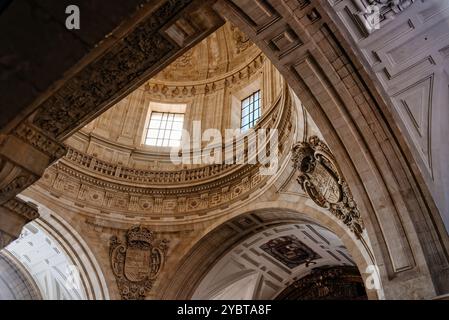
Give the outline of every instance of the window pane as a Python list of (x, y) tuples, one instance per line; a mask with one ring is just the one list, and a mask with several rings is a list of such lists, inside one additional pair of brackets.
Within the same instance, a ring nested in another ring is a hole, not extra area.
[(183, 123), (181, 122), (174, 122), (172, 128), (172, 130), (177, 130), (179, 131), (183, 129)]
[(155, 129), (159, 128), (160, 124), (160, 121), (158, 120), (153, 120), (153, 118), (150, 122), (149, 128), (157, 128)]
[(149, 129), (148, 131), (147, 138), (153, 138), (153, 139), (157, 138), (158, 134), (158, 130), (156, 129)]
[(155, 145), (156, 143), (156, 139), (147, 139), (146, 142), (147, 145)]
[(242, 99), (241, 106), (241, 126), (242, 130), (247, 130), (255, 125), (260, 116), (260, 90), (255, 92), (251, 95), (243, 100)]
[(179, 146), (181, 140), (184, 116), (183, 114), (174, 113), (156, 112), (152, 112), (151, 115), (146, 137), (145, 144), (149, 145), (169, 147)]

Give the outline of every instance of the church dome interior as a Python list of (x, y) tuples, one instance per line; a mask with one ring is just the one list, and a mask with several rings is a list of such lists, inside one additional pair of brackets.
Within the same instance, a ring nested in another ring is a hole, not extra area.
[[(0, 124), (0, 300), (332, 300), (449, 299), (449, 187), (448, 146), (449, 100), (449, 1), (316, 1), (172, 0), (142, 1), (132, 0), (115, 8), (79, 5), (86, 16), (102, 9), (111, 14), (102, 22), (83, 22), (80, 29), (64, 27), (65, 14), (62, 7), (43, 4), (38, 9), (58, 23), (54, 30), (34, 16), (36, 38), (53, 42), (51, 49), (37, 44), (33, 59), (20, 41), (36, 42), (23, 33), (0, 35), (6, 46), (0, 50), (0, 104), (10, 104), (2, 113)], [(26, 1), (16, 0), (0, 8), (0, 29), (15, 18)], [(49, 50), (57, 50), (64, 61), (59, 63)]]

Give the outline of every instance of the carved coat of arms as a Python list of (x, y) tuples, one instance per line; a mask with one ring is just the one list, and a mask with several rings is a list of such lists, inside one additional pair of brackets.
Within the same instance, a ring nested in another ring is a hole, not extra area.
[(344, 180), (332, 155), (328, 147), (314, 135), (308, 142), (298, 142), (293, 147), (293, 154), (292, 159), (294, 168), (299, 171), (298, 182), (309, 197), (319, 206), (327, 209), (349, 227), (355, 233), (357, 237), (360, 237), (363, 231), (363, 224), (358, 209), (347, 184)]
[(116, 236), (112, 237), (110, 243), (110, 254), (111, 266), (117, 282), (122, 298), (126, 300), (144, 299), (150, 290), (157, 276), (160, 272), (164, 264), (168, 241), (164, 240), (155, 239), (152, 231), (144, 227), (139, 225), (128, 230), (126, 236), (126, 243), (122, 243)]

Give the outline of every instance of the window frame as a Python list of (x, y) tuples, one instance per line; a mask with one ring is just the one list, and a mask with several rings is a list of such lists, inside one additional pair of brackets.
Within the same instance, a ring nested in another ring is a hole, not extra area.
[[(170, 112), (164, 111), (152, 110), (150, 114), (149, 120), (145, 130), (145, 134), (144, 145), (151, 147), (180, 147), (182, 140), (182, 133), (185, 117), (185, 113), (177, 112)], [(179, 123), (178, 129), (174, 129), (173, 127), (175, 123)], [(154, 136), (150, 136), (150, 130), (157, 134)], [(179, 134), (173, 139), (173, 133), (177, 132)], [(181, 117), (181, 121), (177, 121), (175, 117)], [(174, 141), (177, 144), (173, 144)], [(158, 116), (158, 118), (154, 117)]]
[(261, 109), (262, 111), (261, 102), (261, 91), (262, 90), (258, 89), (251, 94), (245, 98), (241, 100), (241, 104), (240, 129), (243, 132), (248, 130), (254, 127), (257, 123), (261, 116)]

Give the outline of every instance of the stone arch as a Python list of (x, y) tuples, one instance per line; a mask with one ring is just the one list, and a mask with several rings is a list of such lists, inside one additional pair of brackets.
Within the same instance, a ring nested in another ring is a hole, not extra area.
[[(390, 280), (391, 290), (398, 294), (410, 285), (421, 288), (417, 296), (431, 296), (448, 291), (448, 240), (444, 225), (401, 134), (377, 88), (357, 58), (349, 43), (344, 39), (327, 13), (323, 1), (302, 1), (286, 0), (258, 1), (256, 6), (242, 0), (220, 0), (215, 5), (216, 10), (238, 27), (264, 52), (285, 78), (313, 119), (334, 155), (353, 193), (362, 214), (376, 257)], [(429, 281), (434, 284), (424, 289)]]
[(2, 251), (0, 254), (0, 300), (41, 300), (42, 298), (41, 294), (37, 285), (32, 277), (29, 273), (13, 255), (6, 251)]
[[(273, 226), (280, 226), (295, 223), (309, 223), (326, 228), (336, 235), (343, 242), (365, 281), (371, 275), (366, 272), (368, 266), (377, 264), (368, 244), (361, 242), (337, 219), (318, 210), (309, 208), (301, 212), (294, 203), (279, 201), (265, 201), (251, 206), (251, 210), (243, 208), (210, 226), (206, 232), (188, 251), (174, 268), (168, 282), (159, 284), (159, 287), (155, 288), (155, 292), (159, 292), (158, 298), (165, 299), (190, 299), (202, 279), (220, 258), (245, 239), (265, 228)], [(238, 232), (230, 232), (229, 225), (234, 223), (242, 224), (238, 222), (249, 218), (253, 222), (260, 221), (244, 228)], [(367, 290), (369, 298), (376, 299), (385, 297), (382, 286), (376, 290)]]
[[(442, 221), (404, 140), (379, 92), (348, 43), (341, 35), (326, 12), (324, 0), (259, 0), (255, 3), (243, 0), (218, 0), (214, 6), (215, 10), (241, 29), (272, 61), (304, 104), (336, 158), (358, 204), (368, 232), (376, 261), (386, 276), (387, 298), (407, 294), (409, 286), (417, 290), (409, 295), (416, 297), (429, 297), (448, 292), (448, 239)], [(167, 40), (173, 35), (174, 15), (183, 16), (182, 10), (189, 6), (190, 1), (183, 1), (183, 5), (178, 7), (174, 1), (163, 7), (159, 28), (166, 24), (168, 33), (150, 29), (148, 21), (157, 10), (145, 8), (145, 12), (133, 26), (136, 30), (123, 30), (116, 43), (107, 42), (86, 64), (71, 73), (54, 89), (28, 108), (27, 119), (17, 126), (18, 119), (7, 124), (8, 131), (1, 150), (1, 175), (9, 178), (2, 183), (2, 209), (11, 198), (39, 178), (45, 168), (64, 153), (61, 141), (121, 97), (159, 70), (154, 65), (162, 67), (183, 50), (194, 44), (190, 39)], [(154, 36), (162, 46), (155, 52), (144, 52), (153, 45), (139, 41), (140, 32)], [(24, 159), (38, 154), (41, 159), (31, 164), (8, 151), (7, 148), (23, 150)], [(196, 41), (211, 31), (202, 29), (200, 33), (192, 36)], [(127, 61), (133, 56), (141, 58), (143, 50), (145, 59), (140, 61)], [(98, 77), (98, 69), (105, 70), (107, 77)], [(119, 52), (139, 52), (139, 55), (127, 54), (113, 54)], [(206, 28), (213, 29), (219, 24), (210, 23)], [(127, 59), (125, 64), (111, 58)], [(93, 87), (98, 88), (95, 93), (87, 91)], [(196, 9), (201, 6), (194, 0)], [(80, 104), (73, 106), (74, 101)], [(76, 109), (76, 113), (68, 111)]]
[[(73, 284), (66, 288), (61, 289), (68, 291), (73, 290), (77, 292), (73, 296), (74, 299), (101, 300), (109, 299), (109, 291), (104, 277), (99, 264), (97, 260), (87, 244), (79, 233), (68, 223), (57, 215), (54, 211), (37, 202), (38, 209), (40, 217), (27, 226), (28, 231), (28, 235), (40, 233), (42, 235), (38, 238), (30, 238), (25, 235), (26, 243), (19, 243), (23, 239), (19, 239), (11, 244), (4, 250), (10, 255), (14, 257), (28, 272), (32, 278), (42, 276), (41, 269), (44, 259), (52, 259), (53, 255), (46, 256), (45, 252), (54, 250), (65, 258), (65, 264), (59, 263), (56, 274), (65, 273), (65, 277), (72, 279)], [(30, 257), (23, 255), (23, 248), (28, 245), (37, 246), (41, 253), (37, 256), (32, 258), (30, 266), (23, 266), (24, 262), (29, 262)], [(48, 287), (53, 286), (52, 281), (53, 277), (49, 274), (44, 274), (44, 281), (48, 281)], [(42, 262), (37, 274), (34, 274), (34, 266)], [(43, 297), (46, 299), (56, 299), (50, 291), (48, 295)], [(35, 200), (24, 196), (20, 196), (25, 200), (36, 203)], [(57, 286), (65, 287), (65, 284), (58, 283)], [(39, 243), (33, 243), (33, 239), (41, 242)], [(35, 283), (42, 279), (35, 278)], [(61, 259), (56, 258), (55, 261), (60, 262)], [(77, 269), (75, 274), (73, 268)]]

